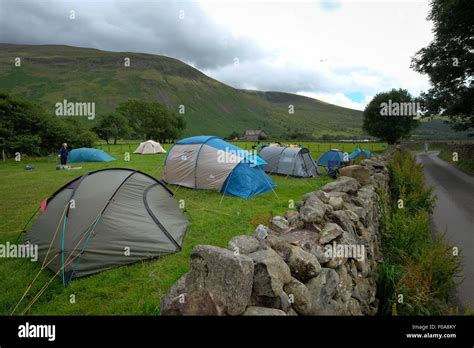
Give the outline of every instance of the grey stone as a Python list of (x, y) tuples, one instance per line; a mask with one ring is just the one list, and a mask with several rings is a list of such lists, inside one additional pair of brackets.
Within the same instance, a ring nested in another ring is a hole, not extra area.
[(291, 253), (291, 244), (277, 236), (270, 235), (266, 240), (266, 244), (272, 249), (273, 249), (286, 263)]
[(256, 238), (259, 240), (264, 240), (268, 237), (270, 230), (265, 226), (261, 224), (257, 226), (254, 236)]
[(232, 251), (214, 246), (205, 245), (195, 246), (191, 254), (190, 269), (185, 281), (185, 284), (188, 294), (198, 293), (203, 290), (207, 290), (209, 297), (218, 308), (218, 312), (233, 315), (241, 314), (249, 303), (252, 289), (254, 270), (253, 260), (245, 255), (240, 255), (236, 256)]
[(329, 183), (322, 187), (322, 190), (326, 192), (333, 191), (343, 192), (355, 194), (360, 186), (359, 182), (355, 179), (350, 177), (342, 176), (341, 176), (336, 180), (334, 181)]
[(336, 269), (341, 266), (345, 264), (348, 260), (349, 259), (345, 257), (333, 256), (332, 256), (329, 261), (325, 264), (325, 267), (329, 268)]
[(323, 268), (321, 272), (317, 277), (313, 278), (307, 283), (305, 284), (308, 289), (310, 293), (312, 302), (312, 306), (311, 313), (314, 315), (319, 315), (330, 303), (330, 301), (337, 291), (337, 287), (339, 283), (339, 277), (337, 273), (334, 269)]
[(339, 210), (333, 212), (329, 214), (329, 218), (336, 223), (344, 230), (350, 232), (356, 233), (355, 225), (352, 219), (352, 215), (349, 210)]
[(330, 197), (329, 200), (332, 197), (339, 198), (343, 199), (344, 202), (351, 202), (353, 196), (350, 195), (345, 192), (331, 191), (326, 194)]
[(297, 227), (301, 227), (302, 224), (301, 223), (302, 221), (300, 219), (299, 212), (295, 210), (289, 210), (285, 212), (284, 216), (287, 221), (288, 221), (290, 227), (293, 228)]
[(310, 252), (317, 257), (318, 260), (320, 264), (324, 264), (330, 261), (332, 259), (326, 253), (326, 249), (322, 246), (318, 244), (315, 244), (311, 246)]
[(338, 275), (340, 280), (338, 286), (337, 297), (341, 299), (344, 302), (350, 301), (353, 290), (353, 282), (351, 277), (348, 272), (346, 267), (344, 265), (337, 268), (336, 271)]
[(326, 208), (323, 202), (319, 198), (313, 195), (306, 199), (304, 205), (300, 209), (300, 216), (302, 220), (307, 223), (317, 223), (321, 222), (326, 212)]
[(174, 283), (167, 293), (163, 298), (161, 302), (161, 315), (182, 315), (185, 310), (185, 301), (186, 291), (185, 282), (187, 274), (186, 272), (176, 283)]
[(344, 202), (342, 198), (340, 197), (334, 197), (334, 196), (329, 199), (329, 205), (333, 207), (334, 210), (339, 210), (343, 208), (344, 206)]
[(262, 307), (254, 306), (249, 306), (242, 315), (247, 316), (284, 316), (287, 314), (283, 311), (278, 309)]
[(375, 169), (376, 170), (384, 170), (385, 168), (385, 167), (384, 163), (381, 162), (374, 159), (365, 159), (360, 162), (361, 165), (371, 167)]
[(270, 229), (277, 232), (278, 233), (284, 233), (290, 230), (290, 226), (287, 220), (280, 216), (275, 216), (270, 220), (269, 227)]
[(377, 187), (380, 188), (384, 188), (386, 187), (388, 183), (388, 176), (382, 173), (376, 173), (373, 177)]
[(341, 235), (344, 232), (340, 226), (335, 223), (326, 223), (321, 233), (319, 241), (322, 244), (326, 244), (330, 242), (334, 239)]
[(350, 315), (355, 316), (359, 316), (363, 315), (359, 302), (355, 299), (354, 298), (350, 298), (348, 302), (348, 310)]
[(370, 269), (370, 264), (368, 259), (366, 258), (361, 259), (363, 260), (356, 260), (356, 265), (357, 269), (363, 277), (367, 277), (369, 275)]
[(361, 305), (367, 306), (375, 300), (376, 284), (371, 278), (367, 278), (359, 276), (355, 278), (355, 284), (352, 296), (359, 301)]
[(288, 259), (288, 265), (290, 269), (292, 276), (304, 282), (318, 275), (321, 271), (321, 267), (316, 257), (310, 253), (307, 252), (296, 246), (292, 246), (290, 255)]
[(297, 313), (301, 315), (311, 315), (311, 298), (310, 293), (307, 287), (302, 283), (296, 279), (292, 277), (291, 281), (284, 286), (284, 289), (287, 294), (292, 302), (292, 306)]
[(340, 169), (340, 175), (343, 176), (351, 177), (357, 180), (362, 186), (364, 185), (371, 184), (372, 180), (370, 176), (370, 172), (366, 167), (359, 165), (349, 165), (351, 166), (347, 166)]
[(259, 242), (255, 237), (242, 235), (243, 236), (236, 236), (231, 239), (228, 244), (228, 247), (231, 251), (240, 253), (241, 254), (249, 254), (258, 250), (260, 246)]
[(279, 235), (280, 240), (284, 241), (290, 244), (302, 247), (302, 249), (304, 245), (308, 243), (313, 243), (317, 242), (317, 239), (318, 233), (312, 230), (308, 229), (302, 229), (300, 230), (294, 230), (289, 233), (284, 234), (280, 236)]
[(315, 191), (314, 194), (315, 195), (324, 203), (327, 204), (329, 203), (330, 195), (327, 193), (321, 190), (317, 190), (319, 191)]
[(358, 206), (352, 203), (344, 202), (343, 206), (344, 207), (338, 210), (340, 210), (342, 209), (351, 211), (352, 212), (358, 217), (357, 221), (360, 220), (365, 221), (365, 220), (367, 216), (367, 212), (364, 207)]
[(291, 280), (291, 273), (289, 267), (275, 251), (271, 249), (264, 250), (260, 250), (248, 255), (253, 259), (254, 263), (253, 292), (258, 296), (275, 297), (279, 297), (283, 291), (283, 286)]

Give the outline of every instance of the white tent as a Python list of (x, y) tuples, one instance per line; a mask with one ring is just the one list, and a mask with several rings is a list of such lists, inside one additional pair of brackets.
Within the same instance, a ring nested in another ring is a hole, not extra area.
[(159, 143), (152, 140), (148, 140), (148, 141), (140, 143), (140, 144), (134, 152), (134, 153), (139, 154), (149, 154), (166, 153), (166, 151)]

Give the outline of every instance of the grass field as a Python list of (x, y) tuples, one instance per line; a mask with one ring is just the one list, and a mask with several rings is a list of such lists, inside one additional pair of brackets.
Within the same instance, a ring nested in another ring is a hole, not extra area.
[[(224, 247), (232, 236), (252, 233), (259, 223), (266, 224), (271, 216), (281, 214), (287, 209), (291, 200), (295, 202), (305, 193), (318, 189), (331, 179), (325, 176), (311, 179), (299, 179), (280, 176), (271, 176), (278, 186), (275, 191), (266, 193), (248, 200), (222, 195), (218, 192), (170, 186), (177, 199), (184, 199), (185, 211), (190, 223), (181, 252), (153, 260), (145, 261), (107, 271), (71, 282), (67, 287), (63, 287), (58, 278), (52, 279), (53, 273), (47, 269), (41, 272), (28, 293), (14, 314), (49, 315), (158, 315), (161, 298), (175, 281), (188, 270), (190, 252), (195, 245), (207, 243)], [(48, 197), (64, 184), (90, 170), (112, 167), (124, 167), (137, 169), (160, 178), (163, 170), (164, 155), (132, 155), (129, 162), (124, 161), (124, 152), (132, 152), (138, 144), (134, 143), (114, 145), (98, 145), (118, 159), (108, 163), (81, 163), (74, 166), (83, 166), (81, 170), (55, 171), (56, 157), (33, 159), (24, 157), (21, 162), (8, 161), (0, 165), (0, 244), (14, 242), (23, 226), (44, 198)], [(22, 259), (0, 259), (0, 315), (9, 315), (39, 270), (41, 265)], [(337, 147), (350, 153), (356, 144), (305, 143), (310, 149), (315, 160), (330, 147)], [(382, 151), (386, 145), (380, 143), (363, 144), (363, 148), (376, 152)], [(26, 310), (34, 297), (51, 280), (50, 284), (41, 296)], [(250, 150), (252, 143), (236, 143), (242, 147)], [(29, 171), (24, 169), (27, 164), (34, 166), (35, 170)], [(70, 303), (71, 295), (75, 295), (75, 303)], [(164, 144), (166, 150), (171, 146)]]

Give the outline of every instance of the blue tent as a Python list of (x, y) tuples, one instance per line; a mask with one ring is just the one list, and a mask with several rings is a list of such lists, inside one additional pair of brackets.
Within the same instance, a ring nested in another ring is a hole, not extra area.
[(266, 163), (259, 155), (242, 149), (217, 137), (209, 136), (196, 136), (179, 140), (169, 151), (165, 159), (165, 164), (163, 180), (168, 183), (198, 189), (212, 189), (224, 193), (248, 199), (255, 195), (269, 191), (276, 187), (269, 176), (265, 174), (261, 166)]
[(322, 155), (319, 159), (317, 163), (321, 166), (330, 167), (339, 167), (347, 162), (348, 161), (344, 161), (344, 153), (341, 151), (337, 149), (331, 149)]
[(109, 162), (117, 159), (112, 157), (102, 150), (93, 148), (78, 148), (73, 150), (69, 152), (68, 159), (68, 163), (85, 162)]
[(366, 158), (370, 158), (372, 154), (371, 153), (371, 152), (367, 150), (363, 150), (359, 147), (357, 147), (349, 156), (350, 159), (353, 160), (360, 156), (365, 156)]

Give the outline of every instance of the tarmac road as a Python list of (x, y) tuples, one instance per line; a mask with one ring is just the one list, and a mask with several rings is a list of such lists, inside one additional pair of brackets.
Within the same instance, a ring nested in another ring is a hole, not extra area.
[(454, 293), (454, 303), (464, 309), (469, 303), (472, 309), (474, 309), (474, 227), (473, 219), (474, 213), (474, 177), (464, 173), (438, 157), (439, 152), (431, 151), (427, 153), (416, 153), (417, 161), (424, 165), (426, 184), (434, 187), (437, 196), (436, 205), (432, 217), (432, 225), (436, 233), (443, 233), (446, 229), (446, 237), (451, 244), (458, 247), (464, 260), (463, 264), (464, 268), (463, 271), (464, 281)]

